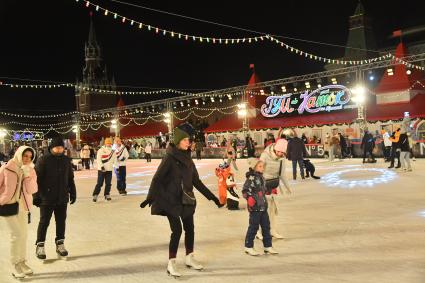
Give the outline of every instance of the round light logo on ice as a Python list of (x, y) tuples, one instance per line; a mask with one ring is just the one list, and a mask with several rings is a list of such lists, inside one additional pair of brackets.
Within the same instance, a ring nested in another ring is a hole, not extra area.
[[(373, 187), (378, 184), (387, 183), (393, 180), (397, 175), (395, 172), (386, 169), (376, 168), (357, 168), (351, 169), (343, 170), (331, 173), (326, 175), (322, 177), (320, 183), (325, 184), (330, 187), (338, 187), (350, 189), (356, 187)], [(352, 177), (356, 173), (360, 173), (360, 172), (369, 174), (370, 178), (358, 178)], [(352, 176), (346, 176), (350, 173)]]

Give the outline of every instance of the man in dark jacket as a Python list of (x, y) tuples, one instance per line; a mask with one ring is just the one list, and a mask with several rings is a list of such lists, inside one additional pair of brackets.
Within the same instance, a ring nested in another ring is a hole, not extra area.
[(162, 160), (152, 180), (146, 200), (140, 205), (143, 209), (147, 204), (152, 205), (151, 210), (152, 215), (167, 216), (172, 232), (169, 247), (169, 260), (167, 271), (170, 275), (177, 277), (181, 276), (176, 267), (176, 258), (179, 242), (182, 232), (182, 222), (185, 233), (186, 261), (186, 265), (198, 270), (203, 269), (203, 266), (196, 261), (193, 256), (194, 242), (194, 216), (196, 205), (196, 201), (193, 189), (194, 187), (209, 200), (213, 200), (218, 207), (223, 206), (215, 195), (204, 185), (200, 179), (195, 165), (191, 157), (189, 137), (190, 137), (190, 125), (184, 124), (177, 127), (174, 131), (174, 142), (169, 145), (167, 149), (166, 154)]
[(297, 172), (297, 164), (299, 165), (300, 169), (301, 178), (305, 180), (304, 173), (304, 169), (303, 158), (307, 156), (307, 153), (304, 142), (294, 133), (293, 137), (292, 137), (288, 143), (287, 154), (288, 160), (292, 160), (293, 170), (293, 179), (296, 180)]
[(340, 142), (341, 154), (341, 158), (345, 158), (347, 155), (347, 143), (345, 137), (340, 133), (338, 133)]
[(202, 142), (198, 140), (195, 145), (196, 154), (197, 160), (201, 160), (201, 154), (203, 150), (203, 144)]
[(56, 225), (56, 251), (59, 256), (67, 256), (68, 252), (65, 248), (64, 244), (65, 234), (65, 224), (67, 212), (67, 205), (69, 201), (72, 205), (76, 200), (76, 189), (74, 181), (74, 175), (70, 158), (64, 155), (64, 143), (62, 137), (55, 137), (52, 141), (49, 152), (39, 159), (35, 168), (37, 175), (38, 191), (34, 196), (33, 203), (40, 208), (40, 220), (37, 233), (36, 250), (36, 254), (39, 259), (46, 259), (45, 249), (44, 247), (46, 235), (52, 214), (54, 213)]
[(247, 136), (245, 142), (245, 146), (247, 150), (247, 152), (248, 158), (253, 157), (254, 157), (255, 153), (255, 146), (253, 141), (251, 137), (249, 136)]
[(371, 159), (372, 159), (372, 162), (376, 162), (376, 161), (373, 155), (373, 150), (375, 146), (375, 140), (372, 134), (366, 129), (362, 141), (361, 145), (361, 149), (363, 149), (363, 163), (367, 162), (365, 161), (367, 154), (369, 154)]

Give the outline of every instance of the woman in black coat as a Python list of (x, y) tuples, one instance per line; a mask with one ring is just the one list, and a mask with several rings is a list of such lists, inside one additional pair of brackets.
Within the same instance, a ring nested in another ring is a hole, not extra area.
[(222, 207), (218, 199), (201, 181), (194, 163), (193, 163), (189, 149), (190, 145), (190, 125), (185, 124), (176, 128), (174, 132), (174, 144), (171, 143), (167, 149), (166, 153), (152, 180), (147, 198), (140, 206), (144, 208), (148, 203), (151, 207), (151, 215), (167, 216), (172, 232), (169, 247), (169, 260), (167, 269), (167, 273), (172, 276), (177, 277), (181, 276), (176, 267), (176, 258), (179, 242), (182, 232), (182, 224), (185, 231), (186, 265), (197, 270), (203, 269), (203, 266), (196, 261), (193, 256), (194, 238), (194, 221), (193, 216), (195, 212), (196, 205), (196, 201), (193, 190), (194, 187), (209, 200), (213, 200), (218, 207)]

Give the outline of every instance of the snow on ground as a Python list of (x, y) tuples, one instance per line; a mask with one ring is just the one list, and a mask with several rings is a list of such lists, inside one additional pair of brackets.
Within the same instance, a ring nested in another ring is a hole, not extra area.
[[(195, 217), (195, 248), (198, 259), (207, 267), (202, 273), (187, 269), (184, 265), (184, 247), (182, 238), (177, 261), (184, 276), (178, 281), (197, 282), (221, 282), (229, 280), (238, 282), (425, 282), (425, 159), (413, 162), (414, 172), (403, 172), (387, 169), (388, 163), (367, 164), (362, 165), (359, 159), (330, 162), (323, 160), (313, 160), (321, 180), (304, 180), (290, 181), (294, 195), (281, 197), (279, 201), (280, 213), (278, 217), (281, 234), (285, 235), (285, 240), (275, 240), (272, 245), (281, 253), (276, 256), (251, 257), (243, 253), (244, 238), (248, 222), (248, 213), (245, 209), (235, 212), (217, 208), (198, 194), (198, 205)], [(150, 164), (139, 160), (131, 161), (128, 170), (128, 197), (118, 197), (114, 177), (112, 191), (113, 202), (107, 203), (102, 199), (97, 203), (92, 203), (91, 195), (96, 179), (96, 170), (75, 172), (79, 200), (69, 208), (65, 243), (71, 255), (67, 261), (56, 259), (54, 247), (54, 221), (52, 220), (46, 245), (48, 260), (43, 263), (35, 258), (35, 242), (39, 213), (37, 209), (33, 209), (33, 221), (30, 225), (28, 244), (29, 264), (35, 271), (35, 275), (24, 280), (28, 282), (137, 282), (174, 282), (165, 274), (168, 257), (168, 243), (170, 232), (166, 218), (150, 215), (150, 209), (139, 209), (139, 203), (144, 200), (152, 177), (159, 163), (156, 159)], [(0, 219), (0, 282), (12, 282), (9, 260), (9, 233), (4, 221)], [(195, 161), (203, 181), (212, 191), (217, 193), (217, 180), (213, 172), (220, 160)], [(247, 165), (245, 160), (237, 160), (241, 171), (237, 175), (237, 182), (242, 184)], [(262, 250), (262, 243), (256, 240), (255, 247)], [(287, 162), (287, 177), (291, 176), (291, 168)]]

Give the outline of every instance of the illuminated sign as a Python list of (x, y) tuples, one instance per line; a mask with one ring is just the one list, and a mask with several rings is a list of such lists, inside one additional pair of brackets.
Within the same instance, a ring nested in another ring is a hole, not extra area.
[(38, 140), (42, 140), (43, 138), (43, 133), (41, 132), (31, 132), (17, 131), (19, 132), (14, 132), (13, 136), (12, 134), (13, 140), (14, 141), (16, 142), (21, 141), (27, 141)]
[(351, 100), (352, 92), (348, 88), (342, 85), (329, 85), (317, 89), (311, 92), (307, 91), (298, 96), (293, 94), (289, 94), (278, 96), (268, 96), (266, 99), (266, 103), (261, 106), (261, 112), (264, 117), (275, 117), (282, 113), (283, 114), (287, 113), (289, 114), (297, 111), (299, 115), (305, 112), (310, 113), (327, 112), (349, 108), (346, 104)]

